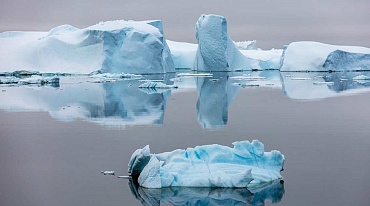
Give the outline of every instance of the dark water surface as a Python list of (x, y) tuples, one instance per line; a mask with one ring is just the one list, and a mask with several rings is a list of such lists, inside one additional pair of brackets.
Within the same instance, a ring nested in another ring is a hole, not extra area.
[[(174, 202), (174, 193), (178, 204), (193, 203), (213, 205), (220, 202), (217, 197), (226, 197), (229, 201), (220, 203), (257, 204), (259, 199), (270, 205), (271, 200), (279, 202), (275, 205), (368, 205), (370, 201), (370, 108), (370, 92), (366, 91), (367, 82), (356, 83), (350, 80), (340, 83), (333, 80), (336, 75), (344, 78), (342, 74), (298, 74), (299, 77), (310, 75), (322, 76), (328, 84), (318, 85), (312, 89), (312, 82), (293, 79), (292, 74), (257, 74), (268, 78), (267, 87), (240, 87), (232, 82), (232, 75), (216, 74), (211, 78), (199, 78), (177, 90), (157, 92), (129, 90), (127, 84), (135, 86), (135, 82), (94, 83), (62, 84), (57, 88), (49, 87), (1, 86), (0, 137), (0, 205), (142, 205), (132, 193), (127, 180), (100, 174), (104, 170), (115, 170), (117, 175), (127, 175), (127, 163), (135, 150), (149, 144), (152, 152), (156, 153), (214, 143), (232, 146), (233, 141), (258, 139), (264, 143), (266, 151), (279, 150), (285, 155), (284, 186), (267, 191), (229, 190), (217, 190), (165, 189), (161, 191), (139, 191), (141, 196), (159, 200), (167, 206)], [(349, 78), (359, 74), (344, 74)], [(276, 198), (276, 192), (282, 196)]]

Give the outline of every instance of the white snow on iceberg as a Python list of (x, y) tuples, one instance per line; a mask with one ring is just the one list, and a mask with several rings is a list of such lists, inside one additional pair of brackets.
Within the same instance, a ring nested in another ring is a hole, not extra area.
[(247, 141), (233, 142), (234, 148), (215, 144), (199, 146), (184, 150), (180, 149), (168, 152), (157, 154), (151, 154), (149, 146), (136, 150), (133, 154), (128, 165), (128, 172), (133, 176), (139, 176), (138, 181), (139, 185), (147, 188), (159, 188), (173, 186), (198, 187), (249, 187), (257, 184), (270, 182), (282, 178), (279, 172), (283, 170), (284, 156), (278, 151), (264, 152), (264, 145), (256, 139), (251, 143)]
[(281, 60), (281, 71), (347, 71), (366, 70), (370, 70), (370, 48), (361, 47), (353, 46), (338, 46), (325, 44), (317, 42), (306, 42), (294, 42), (288, 45), (284, 50)]
[(189, 43), (183, 42), (179, 42), (167, 40), (167, 43), (171, 52), (172, 58), (176, 69), (177, 68), (187, 68), (192, 69), (194, 66), (194, 62), (197, 50), (198, 45), (196, 44)]
[(227, 30), (227, 22), (225, 17), (217, 15), (202, 15), (196, 24), (196, 37), (198, 41), (198, 48), (194, 64), (195, 70), (206, 71), (225, 71), (248, 70), (278, 69), (280, 57), (276, 60), (268, 61), (270, 60), (262, 60), (258, 58), (251, 58), (242, 54), (229, 36)]
[(10, 72), (22, 70), (37, 71), (43, 73), (55, 73), (88, 74), (99, 70), (103, 73), (131, 73), (140, 74), (174, 72), (174, 67), (170, 52), (163, 34), (162, 24), (161, 21), (145, 21), (139, 22), (122, 20), (116, 21), (103, 22), (84, 29), (80, 29), (67, 25), (60, 26), (53, 29), (48, 32), (5, 32), (0, 34), (0, 72)]

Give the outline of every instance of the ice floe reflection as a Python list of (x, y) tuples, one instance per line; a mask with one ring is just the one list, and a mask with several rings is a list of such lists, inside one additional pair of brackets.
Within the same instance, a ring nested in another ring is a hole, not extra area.
[(281, 201), (285, 192), (283, 182), (275, 181), (257, 188), (248, 189), (246, 188), (206, 188), (172, 187), (157, 189), (149, 189), (137, 186), (134, 181), (130, 180), (129, 185), (132, 193), (141, 204), (145, 206), (158, 206), (163, 204), (170, 205), (265, 205), (265, 201), (268, 201), (272, 203), (277, 203)]
[[(264, 71), (232, 72), (194, 73), (189, 71), (154, 75), (105, 75), (75, 76), (58, 76), (58, 82), (46, 81), (49, 77), (21, 76), (1, 76), (0, 109), (8, 111), (42, 111), (47, 112), (54, 118), (61, 121), (68, 121), (83, 120), (107, 126), (125, 127), (131, 125), (161, 125), (164, 121), (164, 114), (167, 101), (173, 91), (180, 95), (184, 91), (198, 91), (198, 99), (196, 103), (196, 112), (199, 124), (204, 128), (210, 129), (221, 128), (228, 123), (228, 107), (241, 89), (257, 89), (263, 87), (281, 89), (283, 94), (292, 99), (299, 100), (314, 100), (360, 93), (369, 91), (370, 81), (370, 72), (334, 72), (330, 73), (322, 72), (281, 72), (274, 70), (266, 70)], [(161, 88), (151, 87), (143, 88), (146, 82), (154, 82), (147, 85), (162, 85)], [(29, 80), (29, 84), (25, 83)]]

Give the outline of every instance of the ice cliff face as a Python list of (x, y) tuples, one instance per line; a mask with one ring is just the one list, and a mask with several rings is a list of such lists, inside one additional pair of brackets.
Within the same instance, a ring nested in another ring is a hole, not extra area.
[(344, 71), (367, 70), (370, 68), (370, 48), (351, 46), (338, 46), (325, 44), (317, 42), (294, 42), (285, 47), (284, 50), (281, 62), (281, 71)]
[(204, 71), (225, 71), (246, 70), (277, 69), (274, 64), (272, 65), (263, 60), (255, 59), (244, 56), (239, 50), (229, 36), (227, 32), (227, 21), (223, 16), (213, 15), (202, 15), (196, 24), (196, 37), (198, 41), (198, 48), (194, 64), (195, 70)]
[(218, 145), (210, 145), (198, 146), (194, 148), (189, 148), (185, 150), (178, 150), (157, 154), (151, 154), (148, 146), (134, 152), (130, 160), (128, 167), (128, 172), (137, 176), (139, 173), (138, 182), (141, 186), (148, 188), (159, 188), (173, 186), (200, 187), (247, 187), (256, 184), (270, 182), (281, 178), (280, 172), (283, 168), (284, 160), (284, 156), (278, 151), (264, 152), (264, 145), (260, 142), (255, 140), (251, 143), (247, 141), (233, 142), (234, 148)]
[(84, 29), (80, 29), (67, 25), (60, 26), (53, 29), (48, 32), (8, 32), (0, 34), (0, 44), (3, 45), (0, 49), (0, 71), (7, 72), (22, 70), (28, 70), (53, 73), (79, 73), (86, 74), (97, 71), (113, 73), (137, 73), (141, 74), (160, 73), (170, 72), (174, 71), (174, 65), (171, 57), (170, 52), (164, 37), (161, 21), (147, 21), (143, 22), (125, 21), (112, 21), (108, 22), (102, 22), (93, 26)]

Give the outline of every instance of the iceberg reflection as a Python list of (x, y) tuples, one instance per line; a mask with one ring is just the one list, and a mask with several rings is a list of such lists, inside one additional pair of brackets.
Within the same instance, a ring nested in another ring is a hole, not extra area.
[(223, 126), (227, 124), (228, 118), (228, 109), (230, 104), (233, 100), (240, 89), (248, 87), (281, 87), (279, 72), (277, 71), (260, 71), (258, 72), (213, 72), (211, 77), (197, 77), (196, 81), (198, 92), (198, 100), (196, 105), (198, 121), (203, 128), (212, 129), (222, 128)]
[[(245, 89), (257, 89), (262, 87), (282, 89), (285, 95), (292, 99), (299, 100), (315, 100), (333, 97), (350, 95), (370, 91), (370, 71), (354, 72), (281, 72), (274, 70), (265, 70), (263, 71), (226, 72), (214, 72), (207, 75), (194, 73), (187, 73), (193, 75), (184, 75), (172, 73), (153, 75), (137, 75), (121, 77), (113, 74), (108, 75), (76, 76), (60, 76), (57, 84), (19, 84), (19, 80), (31, 82), (29, 78), (25, 80), (17, 76), (1, 76), (0, 109), (8, 111), (35, 111), (48, 112), (52, 118), (62, 121), (69, 121), (82, 120), (96, 123), (101, 125), (123, 127), (131, 125), (163, 125), (166, 103), (174, 86), (178, 87), (176, 94), (189, 90), (198, 92), (196, 107), (197, 119), (202, 128), (211, 129), (223, 128), (227, 124), (229, 106), (240, 90)], [(138, 88), (148, 81), (164, 83), (168, 88)], [(30, 78), (34, 80), (45, 79), (40, 76)]]
[(305, 100), (314, 100), (346, 95), (359, 93), (369, 91), (370, 81), (370, 72), (332, 72), (331, 73), (325, 72), (311, 72), (307, 73), (297, 72), (282, 72), (281, 75), (283, 84), (283, 88), (285, 95), (292, 99)]
[[(61, 121), (67, 121), (84, 120), (108, 126), (145, 125), (162, 124), (166, 102), (171, 92), (170, 90), (163, 90), (151, 92), (144, 91), (137, 87), (144, 82), (136, 79), (132, 79), (124, 80), (120, 79), (114, 82), (105, 81), (108, 79), (98, 80), (94, 77), (65, 77), (61, 78), (60, 88), (45, 87), (15, 86), (4, 87), (4, 90), (0, 94), (1, 101), (0, 108), (9, 111), (46, 111), (54, 118)], [(144, 77), (151, 80), (159, 80), (167, 84), (174, 84), (168, 80), (175, 74), (168, 74), (164, 75), (149, 75)]]
[(130, 179), (129, 184), (132, 193), (139, 202), (144, 206), (158, 206), (162, 204), (169, 205), (265, 205), (265, 201), (268, 201), (272, 203), (277, 203), (281, 201), (285, 192), (283, 182), (277, 181), (253, 189), (239, 188), (200, 188), (178, 187), (170, 187), (159, 189), (150, 189), (139, 187), (137, 183)]

